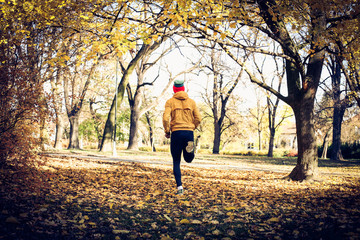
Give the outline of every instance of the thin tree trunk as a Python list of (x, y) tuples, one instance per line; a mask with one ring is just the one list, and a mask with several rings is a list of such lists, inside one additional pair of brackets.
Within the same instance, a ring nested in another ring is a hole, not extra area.
[(156, 150), (154, 142), (154, 133), (153, 128), (151, 122), (151, 120), (149, 112), (147, 112), (145, 113), (147, 124), (148, 124), (149, 132), (150, 144), (153, 152), (156, 152)]
[(56, 115), (56, 130), (55, 139), (54, 148), (57, 149), (61, 149), (62, 147), (62, 146), (61, 142), (64, 130), (64, 125), (63, 120), (60, 115), (59, 117), (57, 113)]
[(327, 158), (327, 154), (329, 142), (329, 135), (330, 137), (329, 133), (331, 129), (329, 129), (326, 133), (324, 139), (322, 148), (323, 148), (322, 154), (321, 157), (323, 159)]
[(40, 143), (41, 149), (42, 151), (46, 150), (46, 146), (48, 145), (49, 138), (48, 140), (48, 134), (46, 126), (46, 117), (45, 113), (47, 112), (47, 106), (44, 99), (45, 99), (44, 95), (42, 92), (41, 95), (39, 98), (39, 103), (41, 111), (40, 112)]
[(328, 147), (329, 143), (329, 133), (331, 129), (329, 129), (326, 133), (324, 139), (322, 147), (323, 151), (322, 152), (321, 159), (325, 159), (327, 156)]
[(275, 128), (273, 127), (269, 127), (270, 129), (269, 147), (267, 156), (269, 157), (273, 157), (274, 142), (275, 136)]
[(261, 133), (262, 131), (260, 129), (260, 125), (258, 128), (258, 142), (259, 150), (263, 149), (262, 148), (261, 143)]
[(98, 143), (97, 149), (100, 149), (101, 144), (101, 140), (102, 136), (101, 131), (99, 127), (101, 124), (101, 118), (97, 116), (96, 111), (93, 106), (96, 102), (95, 101), (95, 97), (94, 97), (90, 99), (89, 106), (91, 115), (95, 125), (95, 129), (97, 137)]
[(336, 106), (334, 109), (333, 122), (333, 134), (331, 160), (338, 161), (344, 160), (341, 152), (341, 134), (342, 122), (345, 110), (345, 107), (340, 106)]
[(64, 121), (62, 117), (62, 110), (61, 112), (62, 106), (62, 100), (60, 96), (60, 91), (58, 87), (56, 86), (60, 85), (60, 82), (62, 74), (62, 68), (58, 68), (56, 72), (56, 77), (50, 81), (51, 86), (52, 88), (53, 98), (53, 102), (55, 114), (56, 130), (54, 146), (55, 149), (61, 149), (62, 147), (61, 141), (63, 136), (64, 130)]
[(217, 119), (215, 119), (214, 122), (214, 139), (213, 154), (219, 154), (220, 146), (220, 142), (221, 136), (219, 123)]
[(338, 161), (343, 160), (341, 149), (341, 132), (342, 122), (346, 107), (346, 102), (340, 99), (341, 91), (340, 87), (341, 79), (341, 67), (338, 63), (341, 59), (333, 59), (332, 72), (332, 78), (331, 76), (332, 81), (333, 95), (334, 102), (333, 121), (333, 140), (332, 147), (331, 160)]

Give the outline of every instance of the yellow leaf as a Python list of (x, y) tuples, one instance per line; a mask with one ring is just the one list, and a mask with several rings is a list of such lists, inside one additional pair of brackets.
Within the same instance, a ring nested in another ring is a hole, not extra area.
[(233, 236), (232, 237), (236, 235), (235, 231), (233, 230), (228, 230), (227, 233), (229, 236)]
[(81, 15), (80, 17), (86, 20), (90, 19), (89, 18), (88, 16)]
[(112, 230), (113, 234), (127, 234), (131, 232), (128, 230)]
[(179, 222), (182, 224), (188, 224), (191, 222), (187, 219), (183, 219)]
[(272, 218), (271, 218), (267, 221), (272, 222), (278, 222), (281, 220), (278, 218), (274, 217)]
[(83, 224), (81, 225), (75, 226), (79, 229), (82, 230), (86, 228), (87, 227)]
[(19, 224), (19, 222), (15, 217), (11, 216), (7, 218), (5, 222), (7, 223), (18, 224)]
[(162, 192), (160, 190), (156, 190), (153, 194), (154, 194), (154, 196), (160, 195)]
[(235, 28), (236, 26), (236, 22), (232, 22), (231, 24), (230, 22), (230, 28)]
[(234, 210), (237, 208), (235, 207), (225, 207), (224, 209), (227, 211)]
[(89, 225), (96, 226), (96, 223), (92, 222), (88, 222)]
[(212, 224), (216, 225), (219, 224), (219, 221), (217, 220), (213, 220), (208, 223)]
[(216, 231), (215, 229), (212, 233), (215, 235), (220, 235), (222, 233), (220, 231), (216, 229)]
[(192, 220), (191, 223), (194, 224), (201, 224), (203, 223), (199, 220)]
[(167, 235), (162, 235), (160, 239), (161, 240), (172, 240), (172, 238), (171, 238)]
[(172, 219), (165, 214), (164, 213), (164, 217), (170, 222), (172, 222)]
[(186, 206), (190, 206), (190, 202), (188, 201), (183, 201), (182, 203)]
[(152, 237), (152, 235), (148, 233), (144, 233), (143, 235), (142, 233), (142, 237), (148, 239)]

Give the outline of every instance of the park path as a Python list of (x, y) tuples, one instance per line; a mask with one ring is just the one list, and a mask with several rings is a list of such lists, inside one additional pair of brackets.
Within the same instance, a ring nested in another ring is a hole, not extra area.
[[(153, 155), (148, 156), (143, 153), (137, 155), (132, 153), (130, 156), (121, 155), (123, 156), (110, 156), (90, 154), (73, 153), (53, 152), (43, 154), (52, 157), (70, 157), (84, 159), (98, 160), (110, 162), (121, 162), (140, 163), (148, 165), (163, 165), (172, 166), (172, 159), (170, 154), (162, 154), (160, 158)], [(273, 166), (269, 169), (268, 165), (261, 166), (248, 164), (240, 161), (239, 162), (233, 161), (220, 160), (216, 160), (208, 158), (200, 157), (196, 157), (192, 163), (187, 163), (184, 161), (182, 161), (182, 167), (191, 167), (211, 169), (229, 170), (248, 171), (260, 171), (284, 173), (288, 173), (292, 170), (293, 166), (282, 166), (281, 169)]]
[[(290, 173), (296, 164), (296, 160), (266, 159), (258, 158), (230, 157), (213, 155), (197, 154), (193, 162), (189, 164), (182, 160), (182, 168), (199, 168), (225, 170), (246, 171), (257, 171), (281, 173), (286, 174)], [(172, 159), (170, 153), (155, 153), (135, 151), (120, 151), (119, 156), (108, 156), (98, 153), (92, 153), (81, 151), (61, 151), (59, 152), (47, 152), (42, 154), (51, 157), (69, 157), (73, 158), (93, 160), (109, 162), (120, 162), (141, 163), (153, 167), (157, 167), (161, 166), (170, 167), (172, 166)], [(319, 167), (321, 175), (353, 176), (360, 177), (360, 162), (356, 162), (356, 167), (352, 166), (346, 167), (346, 163), (335, 167)]]

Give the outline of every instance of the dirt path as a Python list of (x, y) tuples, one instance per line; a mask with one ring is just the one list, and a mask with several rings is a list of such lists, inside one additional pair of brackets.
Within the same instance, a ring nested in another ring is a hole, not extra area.
[[(296, 159), (280, 158), (272, 158), (250, 157), (235, 156), (213, 155), (198, 154), (191, 164), (182, 161), (182, 168), (190, 168), (194, 167), (199, 168), (244, 171), (262, 171), (282, 173), (290, 173), (296, 163)], [(139, 163), (156, 166), (172, 167), (172, 162), (170, 153), (151, 153), (135, 151), (122, 151), (116, 156), (110, 156), (82, 151), (62, 151), (60, 152), (48, 152), (43, 154), (52, 157), (58, 157), (63, 158), (68, 157), (113, 162), (130, 162)], [(320, 174), (357, 176), (360, 177), (360, 161), (351, 162), (335, 163), (328, 160), (320, 160), (319, 166)]]

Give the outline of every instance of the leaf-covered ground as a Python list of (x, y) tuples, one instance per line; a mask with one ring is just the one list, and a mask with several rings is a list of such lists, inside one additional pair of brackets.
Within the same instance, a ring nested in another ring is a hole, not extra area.
[(322, 182), (305, 183), (291, 182), (280, 179), (287, 174), (274, 172), (254, 171), (222, 170), (198, 168), (183, 165), (183, 183), (186, 190), (183, 196), (176, 196), (171, 166), (165, 165), (150, 166), (145, 164), (120, 162), (112, 163), (96, 160), (65, 157), (60, 158), (50, 157), (41, 171), (48, 177), (39, 191), (26, 191), (19, 186), (20, 182), (11, 182), (0, 174), (0, 239), (360, 239), (360, 190), (359, 175), (325, 175)]

